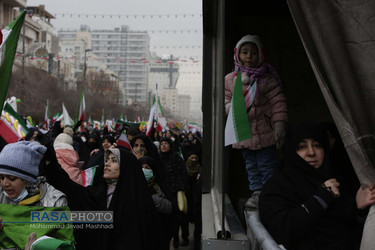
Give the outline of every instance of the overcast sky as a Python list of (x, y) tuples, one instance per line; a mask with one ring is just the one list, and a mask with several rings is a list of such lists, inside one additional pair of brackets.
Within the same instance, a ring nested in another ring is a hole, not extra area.
[(81, 0), (27, 0), (27, 6), (37, 6), (43, 3), (47, 11), (56, 17), (52, 22), (56, 29), (79, 29), (80, 25), (88, 25), (92, 30), (99, 29), (113, 29), (127, 24), (131, 30), (148, 30), (151, 38), (151, 43), (150, 50), (160, 55), (165, 54), (173, 54), (177, 56), (196, 57), (202, 56), (202, 0), (94, 0), (85, 1)]

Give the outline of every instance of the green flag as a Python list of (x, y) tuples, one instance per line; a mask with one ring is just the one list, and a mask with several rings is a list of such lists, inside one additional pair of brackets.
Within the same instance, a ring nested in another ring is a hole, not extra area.
[(27, 11), (23, 11), (17, 18), (17, 19), (8, 26), (2, 30), (3, 38), (0, 42), (0, 107), (3, 107), (9, 85), (10, 80), (12, 72), (13, 63), (18, 43), (21, 28), (23, 24), (26, 12)]
[(0, 213), (4, 226), (0, 235), (0, 249), (13, 248), (17, 247), (24, 250), (28, 237), (32, 232), (36, 233), (38, 238), (45, 235), (65, 241), (74, 241), (73, 230), (73, 226), (68, 223), (44, 223), (32, 222), (32, 218), (31, 213), (34, 211), (69, 211), (69, 207), (49, 207), (27, 206), (3, 204), (0, 204)]

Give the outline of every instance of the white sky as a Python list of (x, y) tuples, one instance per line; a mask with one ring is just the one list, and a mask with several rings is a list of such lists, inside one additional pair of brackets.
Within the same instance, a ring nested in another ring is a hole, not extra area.
[[(27, 0), (27, 6), (37, 6), (41, 4), (45, 5), (46, 10), (57, 17), (51, 21), (56, 29), (79, 29), (80, 25), (84, 24), (89, 26), (91, 30), (100, 29), (113, 29), (127, 24), (131, 30), (148, 30), (151, 38), (151, 45), (150, 50), (160, 55), (167, 54), (173, 54), (176, 56), (194, 57), (198, 60), (202, 60), (202, 14), (202, 0), (103, 0)], [(161, 19), (158, 15), (162, 15)], [(170, 15), (169, 18), (165, 15)]]

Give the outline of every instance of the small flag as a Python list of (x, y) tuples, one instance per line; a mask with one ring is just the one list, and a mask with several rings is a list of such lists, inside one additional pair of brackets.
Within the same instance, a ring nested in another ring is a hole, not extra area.
[(48, 118), (49, 116), (49, 101), (47, 98), (47, 103), (45, 111), (45, 115), (44, 120), (45, 129), (48, 130), (49, 128), (50, 119)]
[(53, 122), (61, 121), (63, 118), (63, 114), (62, 114), (56, 113), (58, 114), (55, 114), (53, 118)]
[(13, 63), (20, 35), (20, 31), (24, 21), (26, 11), (24, 11), (17, 17), (18, 18), (2, 30), (2, 39), (0, 39), (0, 107), (2, 108), (4, 103), (9, 85), (10, 79), (11, 79)]
[(91, 116), (89, 116), (88, 122), (88, 126), (92, 125), (93, 124)]
[(65, 127), (67, 125), (73, 126), (74, 125), (73, 121), (70, 117), (67, 110), (64, 105), (65, 104), (62, 104), (63, 110), (63, 115), (64, 123)]
[(160, 99), (157, 94), (156, 96), (155, 94), (154, 98), (152, 107), (151, 107), (149, 119), (146, 134), (147, 136), (151, 136), (150, 134), (152, 130), (154, 123), (154, 119), (157, 123), (156, 131), (161, 131), (167, 124), (166, 120), (164, 117), (163, 110), (160, 101)]
[(34, 127), (34, 126), (31, 116), (27, 116), (27, 122), (26, 120), (27, 124), (28, 125), (32, 127)]
[(91, 167), (82, 171), (81, 174), (82, 182), (82, 186), (87, 187), (87, 186), (91, 186), (93, 182), (95, 174), (97, 170), (98, 165)]
[(130, 150), (132, 150), (131, 145), (128, 139), (125, 131), (123, 131), (117, 141), (117, 145), (120, 146), (124, 147)]
[(104, 126), (105, 125), (104, 114), (104, 109), (102, 109), (102, 115), (101, 122), (101, 126)]
[(34, 241), (30, 249), (33, 250), (55, 249), (74, 250), (76, 250), (72, 241), (65, 241), (54, 238), (47, 236), (43, 236)]
[(81, 128), (83, 125), (83, 124), (85, 116), (85, 101), (84, 92), (82, 88), (80, 99), (80, 102), (78, 114), (77, 121), (82, 121), (82, 123)]
[(7, 143), (11, 143), (16, 142), (20, 139), (25, 138), (25, 137), (29, 131), (25, 123), (18, 113), (14, 111), (12, 107), (7, 103), (6, 103), (3, 110), (2, 110), (0, 122), (0, 137)]
[(250, 126), (248, 119), (244, 95), (242, 88), (241, 75), (241, 71), (239, 70), (234, 87), (233, 94), (231, 102), (231, 107), (228, 116), (225, 128), (225, 146), (230, 145), (237, 142), (243, 141), (252, 137)]
[(95, 129), (100, 130), (101, 128), (101, 122), (100, 122), (96, 120), (93, 121), (94, 128), (97, 128)]

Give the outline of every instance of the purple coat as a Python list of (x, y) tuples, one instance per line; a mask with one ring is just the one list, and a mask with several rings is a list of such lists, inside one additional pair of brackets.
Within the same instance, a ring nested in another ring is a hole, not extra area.
[[(257, 82), (257, 94), (253, 105), (248, 113), (248, 118), (250, 125), (252, 134), (252, 138), (244, 141), (233, 144), (233, 148), (240, 149), (244, 149), (257, 150), (274, 145), (275, 145), (274, 126), (275, 122), (281, 121), (287, 123), (287, 108), (286, 99), (282, 91), (282, 87), (270, 73), (265, 73)], [(226, 111), (228, 114), (236, 78), (234, 75), (235, 71), (226, 75), (225, 80), (225, 103)], [(249, 84), (242, 84), (244, 92), (248, 88)]]

